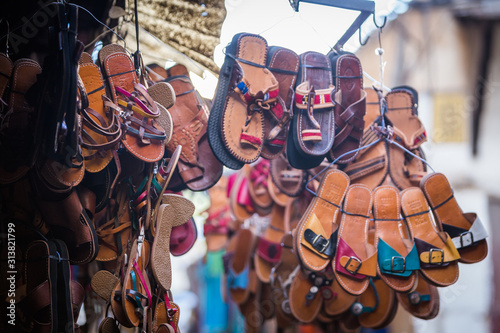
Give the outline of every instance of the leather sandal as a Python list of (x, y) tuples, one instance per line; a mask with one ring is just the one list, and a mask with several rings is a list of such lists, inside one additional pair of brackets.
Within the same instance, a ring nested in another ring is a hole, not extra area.
[(281, 249), (278, 263), (271, 269), (270, 280), (270, 284), (273, 289), (273, 301), (275, 305), (275, 312), (278, 328), (284, 329), (293, 325), (296, 320), (291, 311), (289, 299), (289, 291), (293, 278), (300, 268), (299, 263), (295, 254), (293, 251), (293, 238), (291, 233), (286, 233), (281, 240)]
[(453, 243), (457, 249), (460, 255), (459, 262), (471, 264), (482, 261), (488, 255), (488, 246), (486, 242), (487, 232), (476, 213), (463, 213), (453, 193), (450, 183), (444, 174), (440, 173), (432, 173), (423, 178), (420, 185), (430, 205), (436, 219), (442, 226), (444, 232), (448, 233)]
[(133, 63), (129, 56), (121, 46), (115, 44), (111, 44), (102, 48), (99, 53), (99, 58), (102, 70), (107, 81), (113, 101), (105, 101), (105, 106), (109, 107), (115, 110), (122, 119), (122, 125), (125, 129), (121, 140), (126, 149), (137, 158), (143, 161), (151, 163), (160, 160), (164, 154), (166, 135), (164, 131), (154, 118), (160, 117), (160, 111), (157, 104), (153, 101), (143, 86), (139, 84)]
[[(363, 147), (372, 145), (359, 151), (358, 155), (353, 161), (349, 162), (343, 170), (350, 178), (352, 183), (359, 183), (364, 184), (373, 189), (383, 184), (388, 183), (389, 166), (385, 140), (381, 139), (382, 131), (380, 111), (381, 107), (381, 93), (371, 88), (365, 88), (366, 96), (366, 113), (364, 118), (365, 124), (361, 146)], [(380, 141), (375, 143), (378, 139)]]
[(297, 320), (303, 323), (310, 323), (314, 321), (318, 315), (322, 307), (323, 299), (321, 295), (320, 288), (328, 287), (331, 283), (332, 279), (327, 279), (321, 274), (299, 269), (293, 278), (289, 292), (289, 303), (291, 312)]
[(244, 169), (247, 180), (249, 194), (252, 201), (255, 212), (262, 216), (268, 215), (271, 211), (273, 204), (273, 200), (269, 191), (268, 185), (269, 169), (269, 161), (262, 159), (259, 162)]
[(434, 226), (430, 208), (424, 194), (420, 188), (412, 187), (405, 190), (401, 193), (401, 197), (402, 211), (409, 227), (412, 236), (416, 246), (420, 261), (420, 269), (421, 275), (431, 283), (437, 286), (444, 287), (454, 284), (458, 279), (459, 274), (458, 261), (460, 255), (449, 235), (443, 231), (441, 224), (438, 220)]
[(92, 59), (88, 53), (82, 53), (79, 66), (78, 73), (83, 83), (88, 101), (88, 106), (82, 110), (82, 153), (85, 160), (85, 170), (89, 172), (94, 173), (101, 171), (110, 163), (113, 158), (112, 150), (116, 150), (122, 134), (120, 121), (116, 113), (105, 108), (102, 97), (106, 96), (106, 92), (103, 79), (99, 67), (92, 62)]
[(360, 295), (368, 288), (369, 282), (369, 277), (376, 277), (377, 259), (377, 252), (375, 247), (369, 240), (370, 214), (373, 199), (371, 190), (367, 186), (360, 184), (356, 184), (350, 186), (347, 192), (342, 213), (342, 217), (339, 228), (336, 254), (332, 264), (336, 278), (342, 287), (348, 292), (353, 295)]
[[(246, 175), (247, 170), (243, 170), (243, 172), (235, 173), (229, 177), (228, 189), (229, 197), (230, 209), (231, 215), (235, 218), (237, 222), (242, 223), (247, 219), (252, 216), (255, 211), (249, 192), (248, 186), (248, 181)], [(250, 168), (247, 164), (244, 168)]]
[(254, 256), (254, 264), (256, 273), (261, 282), (268, 284), (270, 281), (270, 276), (272, 268), (279, 262), (281, 253), (281, 246), (280, 241), (285, 233), (289, 231), (285, 226), (284, 215), (285, 208), (274, 204), (270, 216), (271, 221), (264, 232), (264, 234), (259, 237), (257, 244), (257, 250)]
[[(186, 254), (194, 245), (197, 239), (198, 234), (196, 225), (191, 212), (191, 215), (184, 224), (178, 226), (174, 226), (170, 235), (170, 253), (174, 256), (180, 256)], [(175, 207), (179, 206), (182, 207), (185, 205), (191, 206), (191, 204), (187, 204), (185, 200), (188, 200), (181, 195), (169, 194), (163, 195), (162, 203), (171, 205)], [(186, 214), (192, 210), (184, 210), (182, 214)], [(194, 211), (194, 204), (193, 206), (193, 213)]]
[(228, 178), (223, 175), (216, 184), (208, 190), (208, 194), (210, 201), (210, 205), (206, 212), (207, 216), (204, 223), (204, 234), (207, 246), (207, 252), (216, 252), (222, 250), (228, 241), (229, 227), (231, 220), (227, 195)]
[(306, 170), (297, 169), (292, 167), (289, 163), (285, 155), (281, 154), (270, 162), (270, 174), (272, 181), (280, 191), (290, 197), (296, 197), (300, 195), (305, 189), (308, 178), (308, 174)]
[(408, 235), (407, 227), (400, 215), (401, 207), (399, 192), (394, 186), (382, 186), (376, 188), (374, 192), (374, 200), (373, 213), (375, 221), (376, 230), (375, 235), (375, 246), (377, 247), (378, 259), (378, 263), (377, 272), (381, 279), (391, 288), (399, 292), (407, 292), (411, 290), (416, 282), (416, 273), (421, 268), (416, 246)]
[(203, 191), (213, 186), (220, 178), (222, 174), (222, 165), (213, 154), (208, 142), (206, 131), (209, 114), (208, 107), (194, 87), (188, 76), (181, 75), (169, 77), (166, 81), (174, 88), (176, 96), (176, 102), (169, 110), (172, 117), (174, 126), (172, 139), (167, 143), (167, 150), (172, 152), (178, 144), (183, 144), (183, 150), (178, 167), (180, 176), (186, 187), (193, 191)]
[(354, 54), (344, 53), (340, 55), (333, 51), (327, 54), (331, 62), (333, 78), (336, 81), (335, 86), (335, 143), (327, 157), (332, 161), (337, 160), (337, 164), (345, 164), (353, 160), (359, 153), (355, 150), (359, 148), (362, 140), (364, 125), (364, 116), (366, 112), (366, 93), (363, 89), (363, 73), (360, 61)]
[(349, 179), (346, 174), (341, 171), (333, 169), (325, 173), (317, 191), (317, 196), (313, 198), (306, 211), (296, 228), (296, 233), (294, 236), (294, 248), (299, 257), (303, 267), (313, 271), (320, 271), (326, 267), (334, 256), (337, 242), (337, 232), (338, 228), (337, 221), (341, 205), (349, 185)]
[[(6, 109), (2, 111), (2, 121), (0, 131), (1, 149), (2, 159), (0, 165), (0, 184), (7, 184), (12, 183), (20, 179), (29, 171), (31, 158), (34, 153), (34, 140), (33, 133), (35, 129), (35, 111), (26, 100), (25, 96), (27, 91), (32, 87), (37, 80), (37, 75), (41, 73), (42, 69), (34, 60), (28, 59), (19, 59), (12, 65), (9, 58), (1, 57), (3, 66), (0, 70), (10, 77), (10, 89), (7, 90), (9, 97)], [(7, 79), (2, 76), (3, 83)]]
[(269, 47), (269, 53), (267, 61), (267, 67), (275, 77), (279, 84), (279, 94), (276, 102), (268, 112), (264, 112), (264, 145), (262, 149), (261, 156), (267, 159), (273, 159), (279, 156), (283, 152), (287, 138), (288, 133), (289, 123), (292, 117), (294, 90), (299, 68), (300, 59), (296, 53), (286, 48), (275, 46)]
[(415, 317), (427, 320), (435, 318), (438, 315), (440, 306), (440, 299), (438, 289), (437, 287), (427, 282), (425, 278), (419, 277), (415, 289), (409, 293), (395, 293), (399, 304), (410, 314)]
[[(261, 36), (249, 34), (239, 34), (232, 38), (234, 43), (238, 46), (234, 56), (236, 61), (231, 78), (230, 89), (227, 93), (226, 102), (221, 119), (222, 139), (226, 148), (233, 157), (239, 161), (246, 163), (254, 163), (261, 154), (264, 138), (263, 112), (268, 112), (277, 98), (279, 89), (278, 81), (270, 71), (265, 68), (267, 60), (268, 50), (267, 42)], [(229, 49), (226, 54), (231, 55)]]
[(128, 255), (128, 262), (125, 268), (125, 272), (122, 277), (121, 290), (121, 301), (124, 314), (133, 327), (138, 327), (144, 318), (144, 313), (150, 309), (152, 305), (152, 291), (149, 279), (145, 269), (150, 259), (151, 252), (151, 248), (148, 241), (144, 240), (144, 235), (140, 233), (138, 237), (134, 242)]
[(170, 243), (170, 239), (172, 228), (186, 223), (191, 217), (194, 212), (194, 207), (193, 203), (184, 197), (172, 194), (166, 194), (167, 200), (160, 206), (155, 225), (156, 232), (152, 248), (151, 263), (151, 268), (156, 281), (160, 286), (166, 290), (171, 290), (171, 280)]
[(335, 133), (334, 112), (334, 103), (331, 96), (334, 89), (332, 79), (330, 62), (325, 55), (310, 51), (300, 55), (300, 69), (295, 90), (295, 100), (294, 113), (290, 127), (290, 131), (287, 142), (287, 157), (292, 166), (299, 169), (309, 169), (318, 166), (333, 146)]
[(240, 229), (230, 242), (227, 248), (227, 251), (223, 258), (225, 263), (226, 275), (226, 280), (232, 300), (238, 304), (243, 304), (249, 299), (252, 287), (252, 280), (250, 272), (251, 258), (256, 241), (252, 231), (248, 229)]
[[(426, 132), (424, 127), (417, 115), (413, 94), (405, 89), (395, 89), (386, 95), (387, 109), (386, 117), (393, 132), (393, 141), (407, 149), (419, 157), (424, 158), (420, 145), (427, 140)], [(389, 172), (391, 179), (398, 188), (402, 190), (411, 186), (418, 186), (421, 180), (427, 173), (427, 168), (424, 162), (412, 156), (397, 146), (389, 142), (387, 145), (389, 160)]]
[(351, 307), (351, 312), (358, 316), (359, 323), (362, 327), (376, 329), (380, 329), (390, 324), (394, 318), (397, 312), (398, 304), (395, 292), (385, 284), (382, 280), (374, 278), (370, 279), (369, 287), (360, 295), (358, 299)]
[(4, 95), (6, 89), (10, 81), (12, 73), (13, 67), (13, 63), (9, 56), (3, 53), (0, 53), (0, 97), (4, 103), (0, 106), (1, 114), (3, 115), (7, 100)]

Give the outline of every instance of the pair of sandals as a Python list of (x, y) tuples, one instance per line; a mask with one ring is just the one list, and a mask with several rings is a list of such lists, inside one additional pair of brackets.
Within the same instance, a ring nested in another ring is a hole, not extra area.
[(210, 146), (218, 160), (227, 167), (237, 170), (242, 168), (244, 164), (249, 164), (254, 162), (261, 156), (267, 159), (276, 158), (284, 149), (286, 141), (289, 123), (292, 113), (291, 108), (294, 88), (299, 66), (299, 58), (293, 51), (276, 46), (269, 47), (265, 39), (261, 36), (247, 33), (241, 33), (235, 35), (226, 49), (226, 57), (219, 76), (218, 84), (208, 124), (208, 138)]
[[(362, 183), (373, 189), (380, 185), (392, 183), (401, 190), (413, 186), (418, 186), (423, 177), (427, 174), (427, 166), (421, 159), (425, 158), (421, 146), (427, 139), (425, 128), (418, 117), (418, 93), (410, 87), (404, 86), (394, 88), (384, 96), (381, 91), (366, 87), (367, 101), (364, 130), (361, 145), (368, 147), (361, 150), (356, 158), (346, 165), (343, 169), (349, 176), (353, 183)], [(407, 149), (409, 153), (403, 149)]]

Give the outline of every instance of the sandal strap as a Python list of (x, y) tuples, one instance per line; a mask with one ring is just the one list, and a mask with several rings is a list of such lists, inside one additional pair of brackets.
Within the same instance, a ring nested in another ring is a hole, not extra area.
[(377, 253), (376, 251), (371, 255), (365, 258), (363, 258), (356, 254), (343, 238), (340, 238), (338, 241), (337, 254), (338, 264), (336, 268), (339, 272), (360, 280), (368, 276), (375, 277), (377, 273)]

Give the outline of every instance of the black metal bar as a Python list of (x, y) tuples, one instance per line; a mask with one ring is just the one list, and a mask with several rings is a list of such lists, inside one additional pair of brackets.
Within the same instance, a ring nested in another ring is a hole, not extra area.
[(375, 2), (371, 0), (289, 0), (290, 4), (294, 10), (298, 12), (299, 3), (303, 2), (339, 8), (343, 9), (360, 11), (360, 14), (354, 21), (344, 34), (337, 42), (333, 48), (338, 51), (342, 48), (345, 43), (352, 37), (370, 15), (374, 13), (375, 7)]
[(339, 51), (343, 46), (356, 32), (360, 28), (363, 23), (371, 14), (372, 13), (368, 12), (362, 11), (360, 14), (346, 31), (343, 36), (339, 39), (333, 48), (337, 51)]
[(346, 9), (351, 10), (364, 11), (368, 11), (373, 14), (375, 7), (374, 1), (362, 0), (294, 0), (296, 1), (290, 0), (293, 10), (298, 11), (298, 7), (300, 2), (310, 3), (315, 4)]

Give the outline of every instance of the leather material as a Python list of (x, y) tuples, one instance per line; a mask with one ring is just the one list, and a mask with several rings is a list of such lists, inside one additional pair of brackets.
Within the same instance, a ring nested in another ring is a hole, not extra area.
[(220, 72), (215, 95), (213, 101), (207, 126), (207, 134), (211, 149), (218, 160), (227, 167), (236, 170), (241, 169), (245, 163), (235, 159), (226, 148), (223, 138), (221, 134), (222, 130), (222, 119), (224, 110), (226, 106), (226, 99), (228, 91), (232, 91), (233, 87), (230, 86), (233, 72), (236, 66), (236, 56), (238, 48), (238, 40), (242, 37), (248, 35), (244, 33), (241, 33), (234, 36), (231, 43), (226, 46), (226, 54), (223, 65)]
[[(409, 91), (401, 89), (396, 89), (386, 95), (387, 107), (387, 112), (386, 117), (394, 132), (394, 141), (406, 148), (419, 157), (424, 158), (420, 146), (426, 139), (425, 129), (418, 117), (414, 102), (413, 96)], [(402, 190), (411, 186), (418, 186), (422, 178), (427, 173), (427, 167), (423, 162), (406, 153), (405, 151), (393, 144), (387, 142), (387, 153), (389, 157), (389, 171), (391, 179), (398, 188)]]
[[(32, 87), (37, 80), (37, 75), (41, 73), (42, 69), (34, 60), (28, 59), (19, 59), (14, 63), (11, 76), (9, 97), (6, 109), (2, 111), (1, 137), (0, 138), (1, 146), (0, 151), (2, 155), (0, 166), (0, 184), (7, 184), (12, 183), (20, 179), (28, 172), (30, 164), (30, 160), (35, 149), (34, 145), (35, 115), (33, 107), (26, 101), (25, 96), (26, 92)], [(1, 69), (2, 71), (9, 72), (9, 65), (7, 60), (4, 60), (6, 67)]]
[(174, 125), (172, 138), (167, 145), (167, 150), (171, 152), (175, 149), (177, 145), (181, 144), (183, 148), (178, 167), (182, 179), (188, 188), (194, 191), (202, 191), (207, 189), (214, 185), (220, 178), (222, 174), (222, 165), (213, 154), (210, 148), (206, 134), (209, 111), (208, 107), (196, 90), (188, 76), (175, 76), (166, 80), (174, 89), (176, 96), (176, 103), (169, 109)]
[(331, 170), (326, 172), (317, 190), (317, 197), (314, 197), (297, 226), (294, 247), (304, 267), (310, 270), (319, 271), (325, 268), (329, 263), (331, 258), (323, 253), (316, 251), (312, 245), (305, 239), (305, 233), (307, 229), (313, 231), (316, 235), (320, 235), (325, 239), (330, 239), (331, 235), (338, 229), (337, 221), (339, 214), (339, 208), (343, 200), (349, 184), (349, 178), (342, 172), (338, 170)]
[(267, 227), (257, 243), (257, 249), (256, 254), (254, 257), (255, 270), (257, 275), (261, 282), (265, 283), (269, 283), (270, 281), (271, 270), (279, 261), (281, 253), (281, 246), (280, 242), (284, 234), (288, 231), (285, 225), (285, 207), (277, 205), (274, 205), (271, 212), (270, 217), (271, 221)]
[(190, 218), (187, 223), (180, 226), (177, 226), (172, 229), (170, 244), (170, 252), (175, 256), (179, 256), (183, 255), (189, 251), (194, 245), (196, 241), (197, 237), (197, 230), (195, 222), (193, 218)]
[[(119, 130), (120, 124), (113, 113), (107, 113), (104, 106), (102, 98), (106, 93), (101, 73), (99, 67), (91, 62), (82, 62), (85, 57), (80, 60), (80, 64), (78, 69), (78, 73), (83, 83), (88, 99), (88, 108), (92, 109), (96, 113), (89, 111), (86, 116), (90, 118), (87, 122), (94, 122), (103, 128), (109, 128), (115, 120), (115, 128), (110, 128), (110, 131), (118, 129), (118, 138), (122, 132)], [(113, 157), (111, 149), (97, 151), (90, 149), (82, 148), (82, 155), (87, 159), (85, 165), (86, 171), (94, 173), (100, 171), (106, 167)], [(82, 133), (85, 138), (84, 140), (90, 141), (94, 145), (102, 145), (114, 138), (102, 134), (95, 130), (84, 120), (82, 127)]]
[(349, 185), (343, 207), (344, 212), (341, 219), (338, 240), (337, 251), (332, 264), (336, 278), (342, 287), (348, 292), (353, 295), (359, 295), (365, 291), (369, 283), (369, 276), (376, 276), (377, 258), (377, 254), (375, 246), (369, 240), (369, 235), (368, 230), (370, 221), (368, 216), (372, 207), (372, 195), (371, 190), (366, 186), (361, 184)]
[(171, 270), (170, 251), (172, 239), (171, 237), (173, 228), (188, 223), (194, 212), (194, 204), (184, 197), (172, 194), (165, 194), (158, 211), (157, 219), (155, 225), (156, 232), (152, 247), (151, 265), (151, 269), (156, 280), (165, 290), (170, 290), (171, 284)]
[(396, 297), (396, 293), (391, 289), (380, 279), (372, 279), (372, 282), (365, 292), (359, 296), (359, 302), (364, 307), (371, 308), (372, 311), (367, 311), (360, 314), (358, 319), (361, 326), (366, 328), (379, 329), (386, 326), (391, 323), (395, 316), (398, 308), (398, 303)]
[(296, 197), (300, 195), (304, 190), (308, 179), (307, 171), (293, 168), (289, 163), (285, 155), (281, 154), (270, 162), (270, 174), (272, 181), (280, 191), (290, 197)]
[(410, 314), (415, 317), (427, 320), (435, 318), (438, 315), (440, 306), (440, 299), (438, 289), (436, 286), (432, 285), (420, 276), (417, 280), (416, 288), (411, 293), (396, 293), (399, 304)]
[(223, 176), (216, 184), (208, 190), (208, 195), (210, 199), (210, 205), (207, 211), (208, 215), (204, 223), (204, 234), (207, 245), (207, 252), (213, 252), (218, 251), (224, 248), (228, 238), (229, 226), (231, 222), (231, 219), (227, 194), (228, 178)]
[[(104, 47), (100, 50), (99, 57), (102, 69), (105, 74), (113, 101), (118, 104), (118, 96), (116, 90), (117, 86), (130, 94), (137, 88), (133, 85), (139, 83), (135, 72), (133, 63), (129, 56), (120, 46), (112, 44)], [(160, 160), (163, 156), (165, 147), (163, 139), (140, 139), (141, 133), (156, 132), (164, 134), (163, 129), (155, 120), (146, 118), (134, 113), (134, 115), (125, 119), (128, 121), (136, 117), (136, 122), (132, 121), (122, 137), (122, 143), (129, 152), (139, 159), (151, 163)], [(133, 133), (138, 132), (139, 136)]]
[(306, 297), (310, 291), (314, 284), (302, 270), (299, 270), (293, 279), (290, 289), (289, 294), (290, 309), (294, 317), (303, 323), (310, 323), (316, 318), (321, 309), (323, 302), (321, 295), (317, 292), (311, 299), (307, 300)]
[[(291, 128), (287, 145), (287, 155), (291, 165), (296, 168), (307, 169), (318, 166), (332, 146), (334, 142), (335, 129), (334, 118), (334, 110), (332, 102), (326, 103), (326, 101), (320, 104), (321, 108), (316, 107), (314, 103), (316, 91), (329, 96), (334, 89), (331, 74), (331, 68), (329, 60), (325, 55), (315, 52), (310, 51), (300, 55), (301, 66), (297, 83), (298, 87), (304, 82), (304, 88), (308, 93), (308, 102), (305, 109), (302, 109), (302, 103), (295, 103), (294, 110), (294, 115), (290, 126)], [(305, 141), (303, 134), (307, 136), (307, 130), (319, 131), (321, 136), (320, 140)]]
[(304, 238), (310, 245), (316, 251), (323, 254), (328, 257), (333, 257), (336, 249), (337, 242), (338, 230), (335, 230), (332, 234), (329, 239), (324, 238), (321, 234), (317, 234), (310, 229), (306, 229), (304, 233)]
[(68, 248), (70, 260), (72, 264), (83, 264), (94, 260), (98, 252), (98, 242), (96, 232), (94, 228), (93, 222), (89, 217), (85, 209), (83, 208), (76, 190), (72, 190), (70, 194), (64, 199), (56, 201), (49, 201), (44, 198), (37, 198), (37, 205), (40, 211), (42, 217), (51, 228), (55, 237), (64, 241)]
[(380, 186), (375, 189), (374, 194), (374, 201), (373, 214), (375, 221), (376, 232), (375, 233), (375, 244), (377, 248), (378, 258), (378, 272), (382, 280), (391, 288), (399, 292), (407, 292), (412, 289), (416, 281), (416, 273), (420, 268), (420, 262), (416, 246), (407, 231), (407, 227), (401, 217), (401, 204), (399, 190), (392, 186)]
[(460, 253), (460, 262), (465, 263), (473, 263), (481, 261), (487, 256), (488, 250), (488, 246), (486, 242), (487, 232), (479, 219), (475, 213), (463, 213), (457, 201), (453, 195), (453, 191), (445, 175), (440, 173), (433, 173), (424, 178), (421, 183), (421, 187), (430, 205), (433, 209), (434, 216), (442, 225), (444, 231), (449, 233), (453, 243)]
[[(237, 39), (236, 61), (228, 88), (225, 106), (223, 110), (221, 119), (222, 139), (226, 148), (233, 157), (239, 161), (246, 163), (251, 163), (257, 160), (261, 152), (264, 138), (263, 117), (262, 112), (277, 98), (266, 100), (266, 94), (278, 91), (278, 82), (272, 73), (265, 68), (268, 50), (267, 42), (261, 36), (249, 34), (242, 34)], [(238, 87), (239, 83), (244, 83), (244, 88)]]
[(250, 269), (250, 262), (252, 253), (253, 253), (256, 241), (252, 231), (248, 229), (240, 229), (234, 237), (233, 236), (232, 243), (226, 248), (227, 252), (226, 259), (228, 271), (232, 271), (234, 276), (238, 276), (246, 271), (248, 276), (248, 284), (247, 288), (237, 287), (229, 289), (231, 297), (237, 304), (242, 304), (249, 299), (251, 293), (256, 286), (256, 277), (252, 277), (251, 274), (256, 275), (254, 271)]
[(291, 50), (282, 47), (270, 46), (267, 63), (267, 67), (278, 81), (279, 87), (279, 98), (277, 104), (268, 111), (264, 113), (264, 145), (261, 154), (261, 156), (267, 159), (275, 159), (284, 149), (287, 138), (289, 125), (292, 115), (294, 89), (298, 73), (300, 60), (297, 54)]
[[(343, 169), (349, 176), (353, 183), (362, 183), (373, 189), (383, 184), (388, 182), (388, 167), (389, 161), (384, 140), (379, 137), (380, 122), (381, 122), (380, 114), (382, 93), (371, 88), (365, 88), (366, 96), (366, 112), (364, 118), (365, 127), (363, 133), (363, 137), (361, 141), (361, 147), (365, 147), (371, 144), (372, 145), (359, 151), (358, 156)], [(379, 143), (375, 143), (378, 139)]]
[[(248, 187), (248, 181), (245, 175), (246, 170), (245, 172), (241, 172), (232, 174), (229, 178), (229, 183), (228, 187), (229, 197), (230, 210), (231, 214), (237, 222), (242, 223), (254, 213), (254, 210), (252, 202), (250, 198)], [(245, 168), (249, 168), (249, 166), (245, 166)]]
[(427, 280), (437, 286), (447, 286), (451, 285), (457, 281), (459, 273), (457, 261), (460, 257), (452, 242), (448, 234), (442, 231), (441, 225), (437, 220), (435, 227), (430, 216), (430, 208), (425, 198), (424, 194), (420, 188), (412, 187), (401, 192), (401, 202), (402, 210), (417, 248), (419, 254), (421, 267), (420, 271)]
[(332, 64), (333, 79), (336, 81), (335, 86), (335, 143), (329, 155), (329, 159), (333, 161), (341, 158), (336, 162), (339, 164), (344, 164), (353, 160), (359, 153), (351, 151), (359, 148), (363, 134), (364, 126), (364, 116), (366, 112), (366, 93), (363, 89), (363, 73), (360, 61), (354, 54), (347, 54), (337, 55), (331, 51), (328, 56)]
[[(5, 105), (7, 101), (4, 96), (5, 90), (10, 80), (12, 74), (13, 64), (12, 60), (5, 54), (0, 52), (0, 97), (5, 103)], [(1, 107), (0, 108), (2, 115), (4, 106), (3, 106)]]
[(268, 179), (270, 170), (270, 161), (262, 159), (260, 161), (244, 169), (247, 180), (248, 187), (248, 191), (252, 203), (255, 210), (259, 215), (264, 216), (269, 214), (273, 205), (273, 201), (269, 191), (267, 179)]

